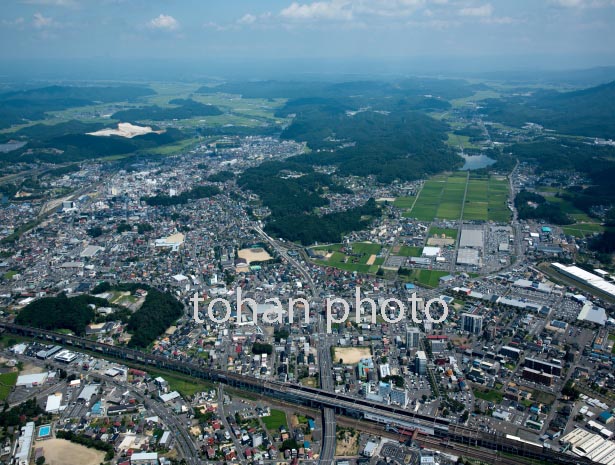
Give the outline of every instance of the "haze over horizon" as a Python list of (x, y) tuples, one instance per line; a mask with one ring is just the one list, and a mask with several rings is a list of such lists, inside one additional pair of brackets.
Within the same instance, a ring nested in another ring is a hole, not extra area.
[(49, 69), (71, 63), (96, 69), (96, 64), (124, 63), (127, 68), (165, 68), (155, 62), (173, 60), (185, 71), (200, 64), (213, 76), (220, 70), (226, 72), (284, 68), (289, 72), (335, 71), (340, 73), (391, 72), (424, 72), (530, 69), (574, 69), (615, 64), (615, 52), (611, 46), (615, 41), (615, 2), (611, 0), (562, 0), (506, 2), (499, 0), (330, 0), (297, 2), (282, 0), (220, 2), (141, 0), (5, 0), (0, 18), (0, 39), (5, 46), (0, 51), (0, 57), (8, 64), (2, 74), (10, 73), (13, 66), (25, 70), (34, 67)]

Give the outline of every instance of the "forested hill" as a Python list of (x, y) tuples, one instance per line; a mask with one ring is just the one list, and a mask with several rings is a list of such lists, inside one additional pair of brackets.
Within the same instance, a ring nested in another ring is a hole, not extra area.
[(125, 85), (104, 87), (88, 86), (52, 86), (0, 94), (0, 129), (16, 124), (20, 124), (29, 121), (46, 119), (46, 112), (64, 110), (70, 108), (98, 103), (129, 101), (142, 97), (155, 94), (155, 91), (148, 87), (132, 86)]
[(461, 167), (461, 158), (457, 155), (445, 144), (447, 125), (422, 113), (414, 111), (385, 112), (371, 111), (364, 111), (354, 114), (346, 112), (334, 112), (316, 107), (312, 107), (297, 114), (291, 125), (282, 133), (281, 138), (305, 141), (314, 152), (294, 158), (295, 162), (314, 165), (337, 165), (339, 175), (376, 176), (380, 182), (390, 182), (396, 179), (411, 180), (442, 171)]
[(563, 134), (580, 135), (594, 137), (612, 138), (615, 133), (615, 81), (606, 84), (572, 92), (539, 91), (529, 96), (517, 96), (500, 99), (491, 99), (485, 102), (485, 111), (491, 119), (512, 126), (520, 127), (528, 122), (537, 123)]

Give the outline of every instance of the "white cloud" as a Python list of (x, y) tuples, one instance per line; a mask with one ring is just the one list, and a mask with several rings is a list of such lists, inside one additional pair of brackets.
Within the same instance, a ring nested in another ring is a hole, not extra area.
[(257, 20), (258, 18), (254, 15), (247, 13), (236, 22), (239, 24), (247, 25), (251, 24), (254, 24)]
[(19, 26), (23, 25), (25, 21), (23, 17), (18, 17), (13, 20), (9, 20), (5, 19), (0, 20), (0, 24), (4, 26)]
[(149, 27), (156, 29), (164, 30), (173, 31), (179, 28), (179, 22), (173, 17), (168, 15), (160, 14), (158, 17), (154, 18), (148, 23)]
[(615, 0), (550, 0), (551, 4), (565, 8), (577, 9), (590, 8), (599, 8), (611, 6), (615, 6)]
[(34, 27), (40, 29), (52, 26), (54, 23), (53, 19), (50, 17), (45, 17), (42, 13), (38, 12), (33, 15), (33, 23)]
[(77, 4), (76, 0), (21, 0), (21, 3), (28, 4), (38, 5), (51, 6), (60, 6), (69, 7), (76, 6)]
[(470, 7), (462, 8), (459, 12), (460, 16), (483, 17), (489, 17), (493, 12), (493, 6), (489, 3), (480, 6), (474, 7)]
[(280, 12), (280, 16), (285, 19), (310, 21), (313, 20), (328, 20), (349, 21), (353, 19), (353, 12), (351, 2), (343, 0), (334, 0), (330, 1), (318, 1), (306, 4), (302, 4), (295, 2)]

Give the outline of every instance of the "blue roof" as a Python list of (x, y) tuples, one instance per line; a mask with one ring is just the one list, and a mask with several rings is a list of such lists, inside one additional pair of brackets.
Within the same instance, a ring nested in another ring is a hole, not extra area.
[(543, 232), (548, 233), (546, 232), (551, 232), (551, 228), (547, 226), (544, 226), (541, 228), (542, 232)]
[(313, 429), (315, 427), (315, 423), (314, 420), (310, 419), (308, 419), (308, 424), (309, 428)]
[(613, 415), (608, 411), (603, 411), (599, 416), (599, 418), (606, 420), (607, 420), (613, 417)]
[(415, 287), (415, 285), (411, 283), (406, 283), (405, 285), (405, 289), (414, 289)]

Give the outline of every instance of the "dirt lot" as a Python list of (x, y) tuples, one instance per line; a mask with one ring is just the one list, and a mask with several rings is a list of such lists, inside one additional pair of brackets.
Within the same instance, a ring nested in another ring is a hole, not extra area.
[(46, 464), (53, 465), (98, 465), (104, 461), (105, 453), (76, 444), (70, 442), (62, 439), (51, 439), (43, 441), (37, 442), (35, 447), (43, 447)]
[(371, 357), (371, 351), (369, 347), (335, 347), (334, 350), (334, 361), (336, 362), (342, 359), (344, 364), (354, 364), (358, 363), (362, 359)]
[(237, 254), (239, 258), (245, 259), (249, 264), (253, 262), (258, 262), (270, 260), (272, 258), (267, 252), (267, 251), (262, 248), (248, 248), (246, 249), (239, 250)]
[(335, 456), (347, 457), (356, 456), (358, 455), (359, 447), (359, 435), (357, 432), (353, 432), (346, 430), (338, 431), (337, 434), (336, 447)]

